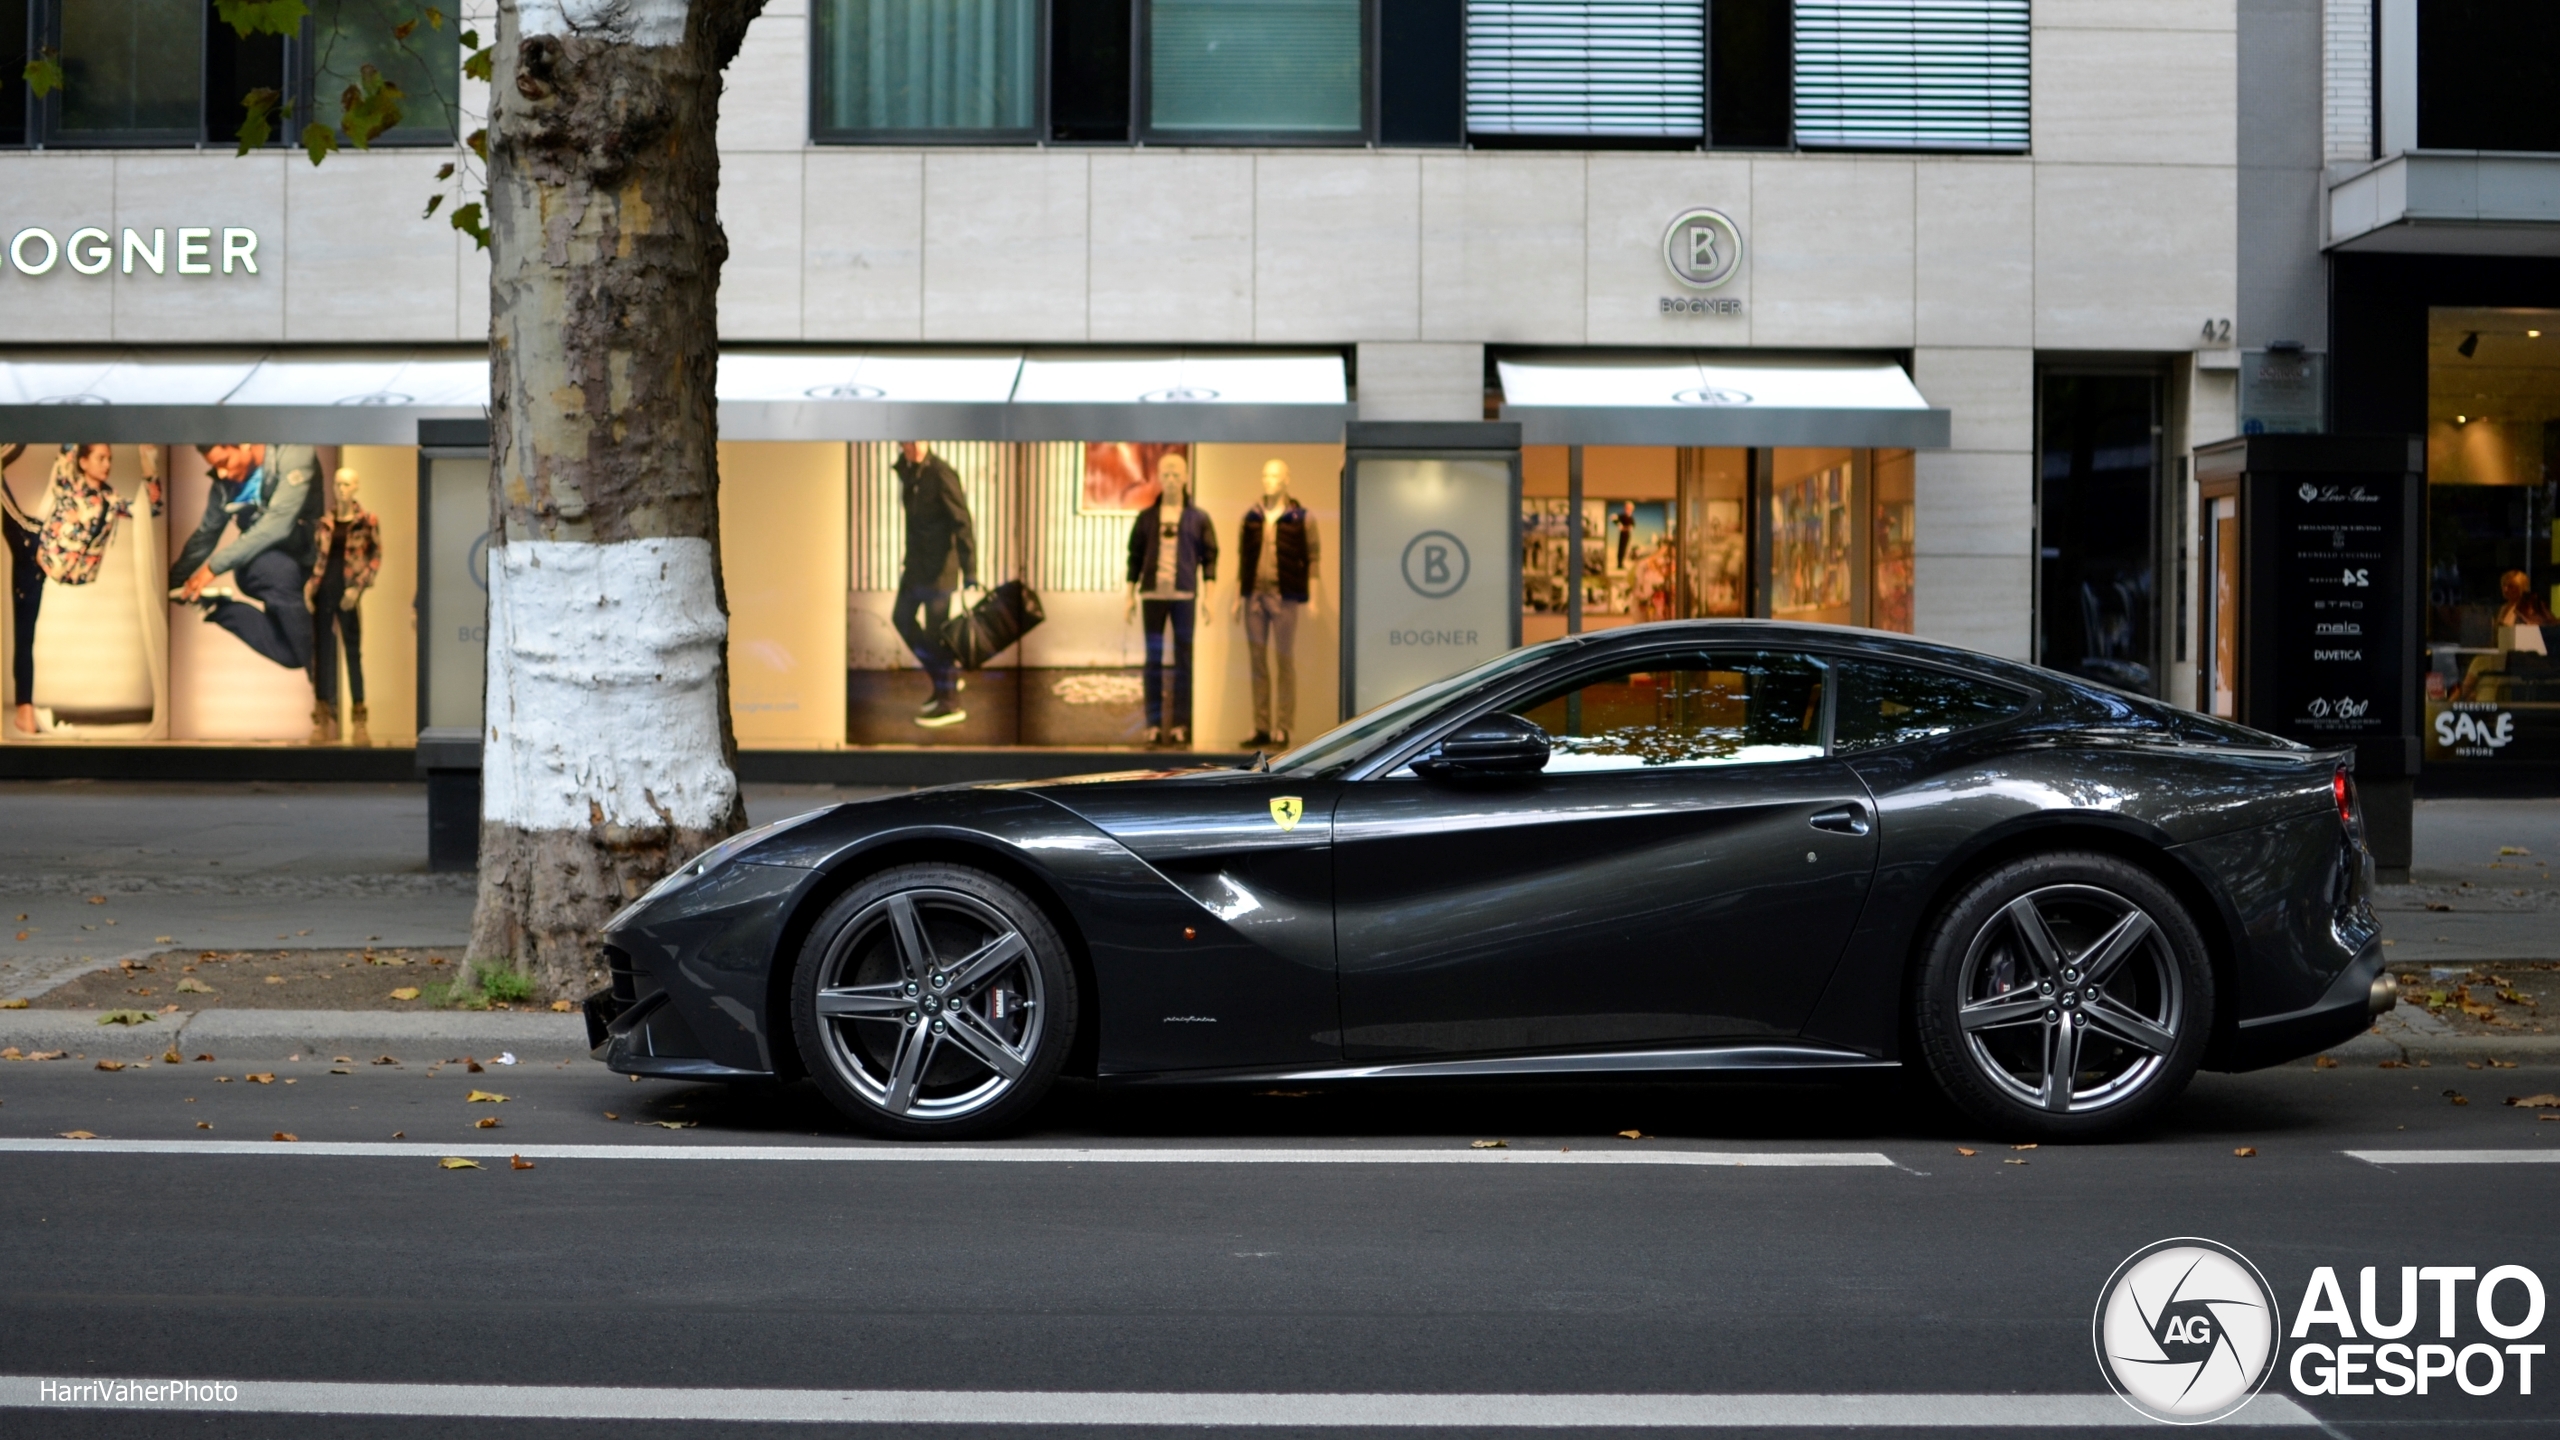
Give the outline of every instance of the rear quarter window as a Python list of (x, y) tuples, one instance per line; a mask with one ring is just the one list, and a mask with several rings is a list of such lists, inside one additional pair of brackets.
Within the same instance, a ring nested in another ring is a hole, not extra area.
[(1834, 722), (1834, 754), (1859, 753), (1984, 727), (2024, 711), (2031, 698), (2021, 690), (1931, 668), (1882, 664), (1864, 660), (1834, 661), (1839, 678), (1839, 700)]

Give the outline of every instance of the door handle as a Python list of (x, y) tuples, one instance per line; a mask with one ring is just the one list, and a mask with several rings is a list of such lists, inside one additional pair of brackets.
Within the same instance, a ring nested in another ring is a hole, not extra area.
[(1861, 805), (1853, 803), (1837, 806), (1815, 814), (1809, 818), (1809, 825), (1815, 829), (1855, 836), (1868, 835), (1872, 827), (1867, 808)]

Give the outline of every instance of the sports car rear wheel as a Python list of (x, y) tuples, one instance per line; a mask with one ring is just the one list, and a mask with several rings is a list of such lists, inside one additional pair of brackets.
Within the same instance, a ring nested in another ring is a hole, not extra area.
[(993, 875), (962, 866), (928, 864), (897, 867), (870, 878), (833, 903), (812, 929), (793, 976), (793, 1022), (802, 1054), (816, 1082), (843, 1113), (863, 1127), (889, 1136), (954, 1138), (993, 1132), (1018, 1119), (1048, 1089), (1074, 1033), (1077, 996), (1064, 944), (1046, 916), (1026, 895)]
[(2016, 860), (1976, 879), (1940, 914), (1924, 941), (1915, 1020), (1925, 1061), (1943, 1093), (1973, 1119), (2002, 1134), (2059, 1139), (2091, 1137), (2137, 1123), (2176, 1099), (2196, 1070), (2212, 1023), (2214, 982), (2201, 935), (2182, 904), (2154, 875), (2122, 859), (2094, 853), (2062, 853)]

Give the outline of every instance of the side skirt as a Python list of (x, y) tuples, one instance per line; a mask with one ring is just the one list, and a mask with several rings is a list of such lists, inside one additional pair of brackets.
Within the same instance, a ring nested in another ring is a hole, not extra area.
[(1900, 1062), (1827, 1046), (1788, 1042), (1596, 1053), (1585, 1052), (1311, 1068), (1192, 1071), (1105, 1075), (1105, 1084), (1260, 1083), (1382, 1079), (1485, 1078), (1556, 1075), (1819, 1070), (1889, 1070), (1899, 1068)]

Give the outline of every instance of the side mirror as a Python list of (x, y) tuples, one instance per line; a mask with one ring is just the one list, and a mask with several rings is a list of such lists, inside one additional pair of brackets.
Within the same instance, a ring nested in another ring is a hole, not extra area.
[(1465, 722), (1410, 763), (1416, 774), (1433, 779), (1517, 776), (1539, 773), (1547, 763), (1551, 749), (1550, 737), (1539, 725), (1516, 714), (1496, 713)]

